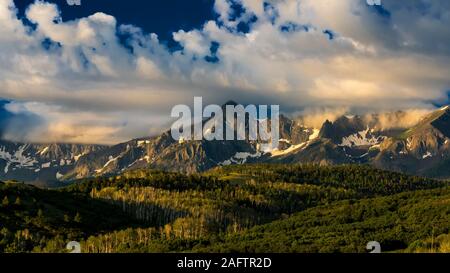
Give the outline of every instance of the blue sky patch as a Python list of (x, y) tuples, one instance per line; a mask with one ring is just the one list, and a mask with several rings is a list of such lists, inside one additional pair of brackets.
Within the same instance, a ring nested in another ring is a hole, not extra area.
[(292, 32), (297, 32), (302, 31), (307, 32), (310, 30), (311, 26), (305, 25), (300, 25), (292, 22), (288, 22), (280, 26), (280, 31), (283, 32), (287, 33)]
[(327, 30), (329, 29), (323, 31), (323, 33), (328, 36), (329, 41), (330, 40), (333, 40), (336, 36), (336, 34), (331, 30)]
[[(123, 24), (129, 24), (140, 27), (147, 33), (156, 33), (161, 41), (165, 42), (169, 47), (178, 45), (172, 41), (172, 33), (182, 29), (186, 31), (201, 28), (206, 21), (211, 20), (215, 20), (218, 16), (213, 10), (214, 0), (200, 0), (196, 1), (176, 0), (152, 1), (131, 0), (123, 1), (117, 1), (105, 3), (105, 0), (82, 0), (82, 6), (69, 6), (65, 0), (46, 0), (46, 2), (57, 4), (61, 11), (61, 16), (63, 21), (68, 21), (89, 16), (97, 12), (102, 12), (113, 16), (118, 20), (118, 25)], [(27, 7), (36, 1), (32, 0), (26, 0), (18, 1), (14, 1), (20, 18), (28, 25), (33, 26), (31, 22), (23, 18)]]

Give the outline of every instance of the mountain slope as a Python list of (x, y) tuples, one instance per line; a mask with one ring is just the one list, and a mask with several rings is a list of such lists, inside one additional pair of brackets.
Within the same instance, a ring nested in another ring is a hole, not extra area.
[(51, 184), (62, 179), (64, 173), (73, 168), (82, 157), (93, 152), (106, 149), (106, 146), (96, 145), (62, 144), (31, 144), (17, 143), (0, 140), (0, 179), (5, 180), (16, 180), (36, 183), (42, 185)]
[(398, 251), (414, 251), (420, 242), (434, 235), (448, 234), (450, 228), (448, 202), (450, 195), (450, 188), (397, 194), (392, 196), (367, 199), (335, 202), (329, 205), (312, 208), (286, 219), (255, 227), (240, 234), (227, 237), (222, 243), (214, 244), (201, 248), (196, 248), (198, 252), (277, 253), (367, 253), (366, 246), (369, 241), (376, 241), (381, 244), (383, 252)]
[(380, 145), (380, 154), (372, 161), (375, 166), (387, 169), (429, 176), (440, 177), (446, 177), (450, 176), (450, 167), (449, 163), (450, 155), (450, 110), (447, 106), (432, 113), (424, 118), (415, 126), (405, 131), (397, 137), (387, 139)]
[[(199, 173), (218, 166), (251, 163), (311, 163), (323, 165), (350, 164), (369, 164), (378, 168), (433, 177), (450, 178), (450, 108), (444, 107), (428, 115), (417, 124), (409, 128), (396, 127), (396, 124), (388, 124), (387, 128), (382, 127), (381, 116), (377, 114), (362, 116), (342, 116), (331, 122), (327, 120), (319, 129), (302, 125), (302, 118), (293, 119), (280, 115), (280, 138), (278, 148), (272, 149), (262, 149), (263, 142), (259, 140), (209, 141), (174, 140), (168, 130), (158, 136), (137, 139), (112, 146), (56, 144), (49, 145), (19, 144), (0, 140), (0, 178), (5, 180), (14, 179), (27, 182), (61, 184), (58, 182), (80, 179), (94, 176), (113, 175), (129, 170), (148, 168), (187, 173)], [(390, 114), (388, 120), (392, 123), (406, 114), (399, 111)], [(204, 119), (203, 126), (205, 133), (211, 133), (215, 128)], [(224, 129), (231, 125), (224, 121)], [(237, 137), (237, 128), (233, 128)], [(272, 121), (268, 118), (267, 125)]]

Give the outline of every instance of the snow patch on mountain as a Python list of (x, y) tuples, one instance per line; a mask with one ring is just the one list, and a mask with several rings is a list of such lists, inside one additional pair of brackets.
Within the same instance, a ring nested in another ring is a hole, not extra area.
[(427, 151), (423, 156), (422, 159), (431, 158), (433, 156), (431, 152)]
[(116, 161), (121, 158), (121, 155), (120, 155), (116, 157), (110, 156), (109, 156), (108, 160), (101, 169), (98, 169), (94, 171), (97, 173), (102, 173), (105, 168), (106, 168), (112, 163)]
[(65, 175), (60, 174), (62, 173), (57, 172), (56, 175), (56, 179), (59, 180)]
[(137, 141), (137, 143), (138, 147), (142, 147), (151, 143), (150, 140), (141, 140)]
[(291, 153), (298, 150), (306, 147), (309, 142), (305, 142), (297, 145), (293, 145), (288, 148), (284, 150), (280, 150), (276, 149), (271, 152), (271, 156), (273, 157), (277, 157)]
[(318, 138), (320, 133), (320, 130), (318, 129), (313, 129), (313, 133), (309, 136), (309, 140), (313, 140)]
[(7, 162), (5, 168), (4, 167), (4, 172), (5, 174), (9, 172), (9, 168), (11, 164), (11, 162)]
[(78, 154), (80, 155), (77, 155), (73, 157), (76, 162), (78, 162), (79, 158), (83, 156), (83, 154)]
[(225, 166), (233, 164), (245, 164), (249, 158), (258, 158), (262, 156), (262, 154), (261, 152), (257, 152), (253, 154), (252, 153), (244, 152), (237, 152), (236, 154), (229, 159), (222, 162), (217, 165), (221, 166)]
[(38, 154), (42, 156), (43, 155), (48, 152), (49, 148), (50, 147), (45, 147), (44, 149), (38, 152)]
[(320, 131), (319, 129), (313, 129), (313, 131), (311, 135), (309, 136), (309, 140), (305, 142), (296, 145), (292, 145), (288, 148), (284, 150), (275, 149), (270, 152), (271, 153), (271, 157), (277, 157), (289, 154), (296, 151), (303, 149), (305, 149), (311, 142), (319, 137)]
[(412, 149), (412, 138), (407, 138), (406, 143), (407, 141), (406, 145), (407, 143), (407, 149), (410, 150)]
[(367, 128), (367, 129), (351, 135), (346, 137), (342, 138), (341, 144), (338, 145), (341, 146), (353, 147), (357, 146), (371, 146), (380, 144), (385, 138), (386, 137), (380, 136), (375, 136), (371, 134), (371, 132), (370, 128)]
[(27, 149), (28, 145), (22, 145), (12, 154), (7, 151), (5, 147), (0, 147), (0, 159), (6, 160), (7, 164), (7, 165), (4, 170), (6, 174), (9, 170), (9, 166), (14, 165), (15, 167), (24, 168), (30, 168), (39, 162), (37, 160), (24, 154), (25, 150)]
[(127, 166), (129, 167), (129, 168), (140, 162), (145, 161), (148, 163), (150, 163), (155, 159), (149, 158), (151, 157), (147, 155), (143, 157), (138, 159)]

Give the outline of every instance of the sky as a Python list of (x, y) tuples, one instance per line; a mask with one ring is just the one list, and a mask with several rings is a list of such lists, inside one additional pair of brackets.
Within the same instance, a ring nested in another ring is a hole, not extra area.
[(335, 113), (430, 109), (449, 103), (450, 79), (450, 0), (382, 0), (382, 6), (369, 6), (365, 0), (203, 0), (128, 1), (81, 0), (81, 6), (69, 6), (66, 1), (26, 1), (0, 0), (0, 121), (2, 137), (14, 141), (92, 143), (112, 144), (138, 137), (154, 135), (170, 127), (172, 107), (178, 104), (192, 105), (194, 96), (202, 96), (205, 104), (222, 104), (230, 100), (245, 104), (278, 104), (286, 114)]

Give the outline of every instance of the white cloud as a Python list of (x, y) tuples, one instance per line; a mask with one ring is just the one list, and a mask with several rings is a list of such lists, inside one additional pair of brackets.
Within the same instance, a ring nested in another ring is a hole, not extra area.
[[(112, 143), (159, 130), (167, 124), (172, 106), (179, 103), (191, 103), (194, 95), (202, 95), (207, 103), (222, 103), (230, 98), (247, 103), (278, 103), (290, 111), (319, 107), (380, 109), (428, 107), (428, 102), (447, 98), (446, 91), (450, 89), (450, 51), (448, 45), (450, 41), (450, 3), (445, 0), (382, 1), (390, 15), (382, 15), (363, 1), (353, 0), (293, 0), (267, 1), (271, 4), (265, 8), (262, 1), (244, 0), (233, 2), (242, 4), (245, 12), (237, 19), (228, 0), (216, 0), (215, 11), (219, 13), (219, 21), (206, 22), (201, 29), (175, 31), (172, 37), (184, 47), (182, 51), (170, 52), (158, 39), (157, 34), (145, 34), (138, 26), (118, 25), (115, 18), (103, 13), (97, 13), (85, 18), (63, 22), (56, 5), (38, 1), (27, 9), (26, 17), (38, 26), (35, 31), (18, 20), (11, 0), (0, 0), (0, 96), (27, 106), (21, 109), (39, 115), (46, 121), (46, 127), (26, 134), (25, 140), (44, 140)], [(210, 55), (211, 42), (218, 42), (220, 46), (216, 54), (220, 62), (210, 63), (203, 58)], [(249, 21), (254, 15), (258, 18), (246, 34), (237, 31), (238, 25)], [(127, 42), (132, 51), (122, 45), (117, 36), (118, 32), (127, 38)], [(46, 50), (42, 45), (47, 38), (53, 41)], [(330, 30), (336, 35), (332, 41), (324, 30)], [(282, 27), (296, 31), (283, 32)], [(87, 132), (78, 137), (75, 132)]]

